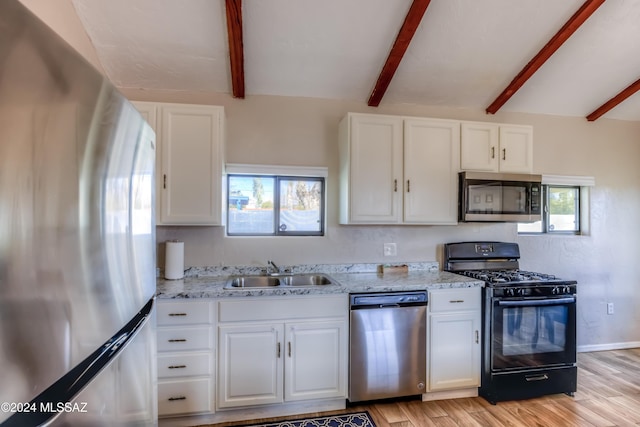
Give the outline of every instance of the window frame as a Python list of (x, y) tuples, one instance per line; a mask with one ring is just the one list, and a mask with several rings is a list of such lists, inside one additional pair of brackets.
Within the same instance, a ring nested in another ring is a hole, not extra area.
[[(589, 235), (589, 188), (596, 185), (594, 177), (578, 176), (543, 175), (542, 182), (542, 189), (543, 193), (542, 200), (541, 231), (521, 231), (517, 229), (518, 236), (559, 235), (571, 236), (576, 235)], [(577, 225), (576, 230), (549, 230), (550, 217), (549, 206), (549, 200), (550, 188), (572, 188), (576, 190), (577, 201), (575, 199), (576, 217)]]
[[(280, 166), (238, 165), (227, 165), (226, 193), (224, 199), (226, 214), (226, 236), (231, 237), (288, 237), (292, 236), (313, 237), (323, 237), (326, 231), (327, 169), (320, 167), (312, 167), (308, 168), (302, 167)], [(230, 178), (235, 176), (254, 178), (268, 178), (274, 180), (273, 199), (273, 229), (271, 233), (245, 233), (229, 232), (229, 219), (230, 211), (229, 206), (230, 184)], [(281, 212), (280, 203), (280, 184), (282, 180), (316, 181), (321, 183), (319, 222), (319, 231), (281, 231), (278, 226)]]

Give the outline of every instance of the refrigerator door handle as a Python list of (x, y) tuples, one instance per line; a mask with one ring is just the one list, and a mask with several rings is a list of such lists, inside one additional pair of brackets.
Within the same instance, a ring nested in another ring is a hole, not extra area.
[(65, 375), (29, 402), (29, 408), (33, 408), (34, 412), (17, 412), (3, 422), (2, 427), (6, 427), (47, 424), (63, 412), (50, 410), (67, 404), (110, 363), (136, 334), (147, 321), (155, 303), (155, 297), (153, 297), (145, 305), (125, 326), (90, 355), (72, 369)]

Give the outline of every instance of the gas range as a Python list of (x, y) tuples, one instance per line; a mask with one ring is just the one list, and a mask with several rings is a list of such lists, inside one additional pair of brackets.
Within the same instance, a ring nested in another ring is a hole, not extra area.
[(547, 296), (575, 294), (577, 281), (572, 280), (565, 280), (550, 274), (520, 270), (519, 265), (520, 254), (518, 245), (514, 243), (496, 242), (464, 242), (445, 245), (445, 270), (484, 281), (487, 287), (492, 288), (494, 296)]
[(485, 285), (482, 291), (482, 373), (479, 394), (494, 404), (499, 401), (530, 398), (548, 394), (565, 393), (572, 396), (577, 388), (576, 341), (576, 281), (561, 279), (553, 275), (520, 270), (519, 265), (520, 254), (518, 244), (502, 242), (462, 242), (444, 244), (444, 270), (484, 281)]

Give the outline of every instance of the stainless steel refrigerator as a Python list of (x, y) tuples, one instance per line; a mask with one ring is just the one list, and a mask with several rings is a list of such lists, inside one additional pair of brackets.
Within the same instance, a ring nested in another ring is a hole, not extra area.
[(155, 305), (154, 133), (130, 103), (104, 77), (16, 0), (1, 0), (0, 5), (0, 422), (1, 426), (64, 425), (157, 425), (155, 346)]

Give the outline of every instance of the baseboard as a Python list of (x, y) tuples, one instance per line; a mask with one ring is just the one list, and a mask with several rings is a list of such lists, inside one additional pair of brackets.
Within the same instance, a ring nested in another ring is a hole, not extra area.
[(158, 424), (161, 427), (171, 427), (200, 426), (204, 424), (215, 424), (224, 422), (247, 421), (255, 419), (289, 416), (294, 416), (312, 413), (341, 410), (346, 408), (346, 398), (334, 399), (304, 401), (267, 405), (259, 405), (251, 407), (246, 407), (234, 409), (227, 409), (219, 410), (214, 413), (189, 416), (183, 416), (160, 418)]
[(640, 342), (625, 342), (623, 343), (612, 343), (591, 345), (577, 346), (577, 352), (591, 352), (600, 351), (617, 350), (635, 348), (640, 348)]
[(442, 391), (424, 393), (422, 396), (422, 401), (428, 401), (450, 399), (462, 398), (469, 397), (478, 397), (478, 390), (477, 386), (472, 388), (458, 389)]

